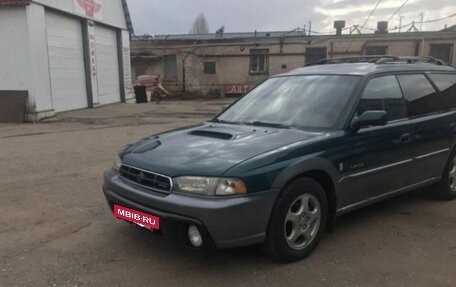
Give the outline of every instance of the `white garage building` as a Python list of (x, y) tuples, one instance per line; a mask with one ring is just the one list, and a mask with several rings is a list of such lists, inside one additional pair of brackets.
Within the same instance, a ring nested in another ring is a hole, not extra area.
[(26, 119), (33, 121), (51, 116), (56, 112), (95, 107), (101, 105), (126, 101), (133, 97), (130, 66), (130, 35), (132, 28), (126, 0), (15, 0), (0, 0), (0, 91), (27, 93), (26, 106)]

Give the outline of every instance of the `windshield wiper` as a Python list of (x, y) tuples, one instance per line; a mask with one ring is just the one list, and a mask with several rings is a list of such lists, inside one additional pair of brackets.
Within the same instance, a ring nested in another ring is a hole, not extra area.
[(288, 129), (292, 127), (290, 126), (278, 123), (274, 123), (258, 121), (254, 121), (249, 123), (245, 123), (243, 124), (256, 126), (269, 127), (279, 128)]
[(274, 123), (258, 121), (248, 122), (244, 122), (228, 121), (219, 119), (215, 119), (210, 122), (229, 124), (238, 125), (247, 125), (256, 126), (269, 127), (278, 128), (289, 129), (293, 127), (291, 126), (290, 126), (278, 123)]

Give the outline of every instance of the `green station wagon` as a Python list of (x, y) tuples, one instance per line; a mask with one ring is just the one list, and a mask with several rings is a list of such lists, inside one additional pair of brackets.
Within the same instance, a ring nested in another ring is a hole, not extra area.
[(304, 258), (314, 250), (325, 231), (331, 230), (338, 216), (414, 189), (432, 185), (436, 197), (447, 200), (456, 199), (456, 69), (435, 59), (380, 57), (329, 59), (268, 79), (229, 107), (214, 119), (199, 125), (151, 136), (123, 148), (119, 151), (113, 168), (104, 173), (104, 194), (115, 217), (134, 223), (194, 248), (206, 247), (229, 248), (262, 243), (265, 250), (274, 258), (281, 261), (295, 261)]

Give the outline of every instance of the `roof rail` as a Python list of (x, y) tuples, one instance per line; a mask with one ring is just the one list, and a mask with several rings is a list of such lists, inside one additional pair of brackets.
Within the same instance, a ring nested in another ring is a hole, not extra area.
[(439, 65), (449, 65), (449, 64), (439, 59), (431, 57), (412, 56), (400, 57), (388, 55), (379, 55), (371, 56), (366, 56), (347, 57), (337, 58), (330, 58), (322, 59), (318, 61), (310, 63), (305, 65), (305, 67), (309, 66), (330, 64), (353, 63), (373, 63), (377, 64), (398, 63), (403, 63), (412, 64), (420, 62), (425, 63), (429, 63)]
[(305, 66), (321, 65), (328, 64), (352, 63), (376, 63), (381, 60), (389, 60), (389, 61), (393, 60), (398, 60), (399, 58), (395, 56), (385, 55), (369, 55), (365, 56), (348, 57), (334, 58), (330, 58), (322, 59), (318, 61), (307, 64)]
[[(404, 57), (398, 57), (398, 61), (397, 59), (396, 62), (403, 62), (411, 64), (420, 62), (425, 63), (429, 63), (439, 65), (447, 65), (449, 64), (444, 61), (433, 57), (425, 56), (408, 56)], [(381, 64), (394, 62), (396, 61), (389, 61), (388, 59), (384, 59), (377, 62), (377, 64)]]

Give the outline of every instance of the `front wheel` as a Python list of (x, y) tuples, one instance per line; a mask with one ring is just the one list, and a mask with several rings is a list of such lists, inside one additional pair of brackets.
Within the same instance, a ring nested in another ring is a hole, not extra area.
[(456, 156), (452, 154), (452, 157), (445, 170), (441, 180), (439, 184), (437, 184), (435, 194), (438, 199), (445, 200), (452, 200), (456, 199)]
[(310, 178), (301, 178), (292, 182), (286, 186), (279, 196), (273, 209), (268, 227), (266, 241), (264, 245), (266, 250), (274, 259), (285, 262), (291, 262), (300, 260), (311, 254), (318, 244), (326, 227), (328, 210), (328, 204), (326, 194), (324, 188), (316, 181)]

